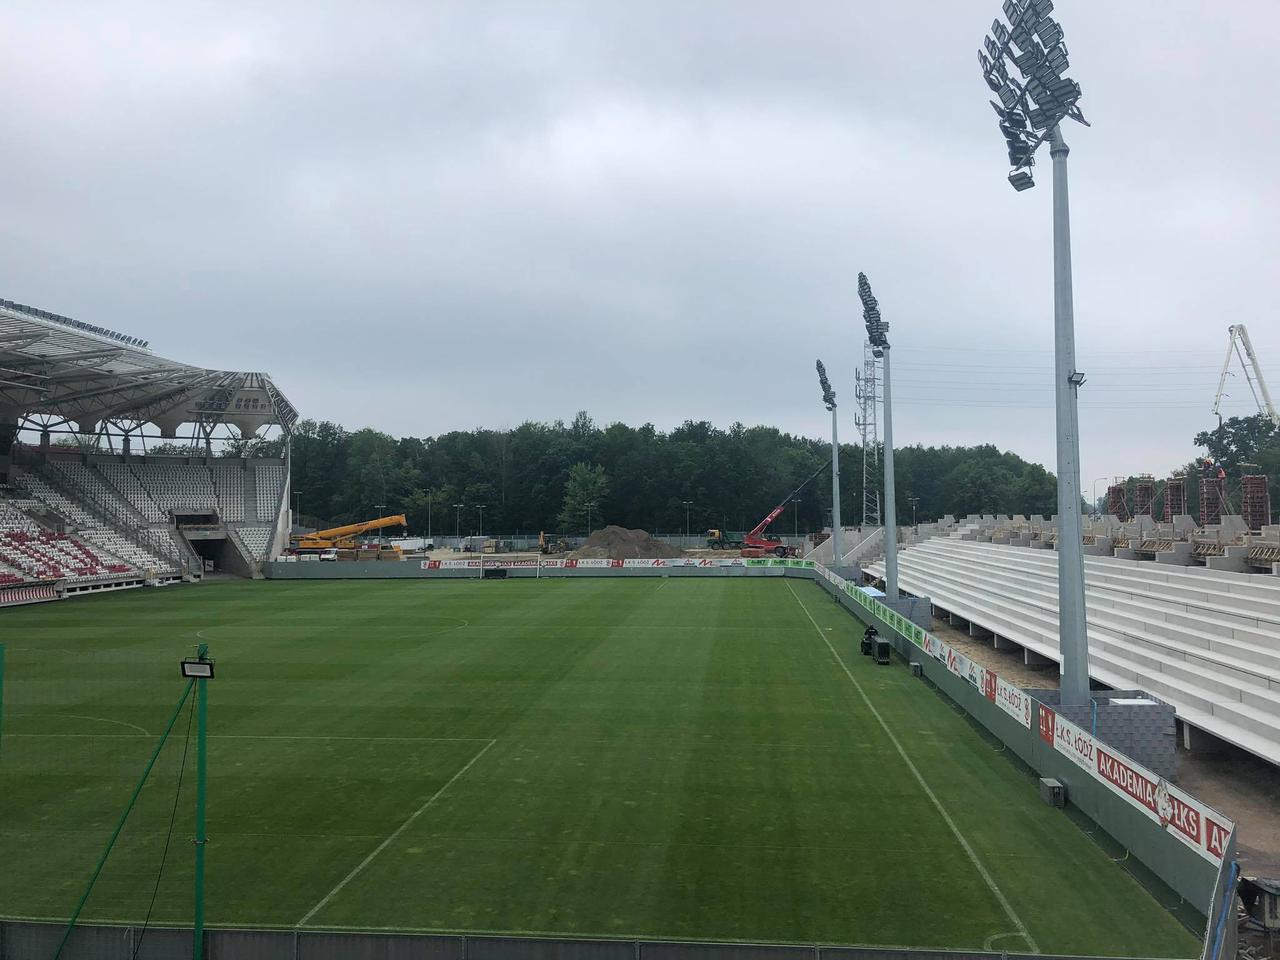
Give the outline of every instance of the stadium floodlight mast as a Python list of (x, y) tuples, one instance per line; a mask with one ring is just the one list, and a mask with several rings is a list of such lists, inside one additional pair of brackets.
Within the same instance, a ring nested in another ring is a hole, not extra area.
[[(1050, 18), (1053, 0), (1004, 0), (1003, 9), (1009, 25), (996, 18), (978, 56), (984, 79), (1001, 101), (993, 104), (1013, 169), (1007, 178), (1016, 191), (1024, 191), (1035, 185), (1031, 172), (1037, 147), (1049, 140), (1053, 174), (1055, 381), (1058, 499), (1058, 572), (1061, 669), (1061, 702), (1069, 707), (1089, 702), (1088, 647), (1084, 594), (1078, 418), (1078, 390), (1086, 378), (1075, 367), (1075, 357), (1067, 160), (1069, 150), (1060, 129), (1063, 118), (1088, 125), (1079, 108), (1080, 85), (1062, 73), (1070, 66), (1061, 26)], [(1019, 81), (1010, 74), (1006, 60), (1012, 63), (1023, 79)]]
[(891, 383), (890, 368), (890, 346), (886, 335), (889, 325), (882, 320), (878, 305), (865, 273), (858, 272), (858, 294), (863, 306), (863, 315), (868, 338), (874, 356), (882, 361), (882, 396), (884, 416), (883, 445), (883, 479), (884, 493), (883, 516), (885, 547), (885, 594), (891, 604), (899, 599), (894, 455), (893, 448)]
[(690, 511), (693, 501), (689, 500), (682, 500), (681, 502), (685, 509), (685, 534), (686, 540), (689, 536), (690, 530), (690, 522), (689, 517)]
[(460, 511), (465, 507), (465, 503), (456, 503), (452, 505), (455, 509), (455, 541), (460, 541)]
[(836, 395), (828, 379), (824, 364), (818, 359), (816, 365), (823, 402), (827, 410), (831, 412), (832, 422), (832, 513), (831, 517), (832, 527), (832, 569), (838, 569), (843, 559), (841, 529), (839, 469), (839, 449), (838, 444)]

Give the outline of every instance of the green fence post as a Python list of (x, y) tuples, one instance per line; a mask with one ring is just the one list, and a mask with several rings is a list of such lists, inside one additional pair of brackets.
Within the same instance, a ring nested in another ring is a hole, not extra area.
[(3, 744), (4, 694), (5, 668), (5, 645), (0, 642), (0, 762), (3, 758)]
[[(197, 762), (194, 891), (194, 937), (193, 954), (194, 960), (203, 960), (205, 847), (207, 843), (206, 824), (207, 748), (207, 678), (195, 680), (197, 701)], [(207, 659), (208, 644), (201, 644), (197, 653), (198, 659)]]

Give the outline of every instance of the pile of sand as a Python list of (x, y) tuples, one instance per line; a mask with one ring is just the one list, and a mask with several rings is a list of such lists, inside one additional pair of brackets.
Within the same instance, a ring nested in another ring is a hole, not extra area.
[(581, 547), (569, 554), (572, 559), (603, 559), (670, 558), (683, 556), (683, 551), (665, 542), (656, 540), (643, 530), (627, 529), (612, 524), (592, 533)]

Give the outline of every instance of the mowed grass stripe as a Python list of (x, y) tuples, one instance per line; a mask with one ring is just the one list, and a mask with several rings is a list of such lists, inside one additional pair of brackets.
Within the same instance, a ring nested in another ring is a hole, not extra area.
[[(786, 580), (664, 580), (234, 583), (94, 597), (0, 613), (25, 650), (9, 663), (7, 732), (60, 735), (6, 737), (0, 776), (0, 913), (66, 915), (114, 821), (150, 746), (147, 737), (105, 737), (109, 724), (37, 714), (80, 714), (157, 730), (178, 693), (175, 665), (203, 631), (220, 665), (211, 693), (209, 920), (219, 924), (293, 926), (490, 741), (494, 746), (309, 920), (309, 927), (513, 931), (978, 948), (1012, 926), (894, 750), (789, 595)], [(1059, 813), (1039, 804), (1030, 782), (903, 669), (875, 667), (853, 653), (860, 627), (812, 584), (795, 584), (797, 592), (1045, 951), (1186, 956), (1196, 952), (1192, 938)], [(177, 767), (169, 749), (90, 905), (91, 916), (138, 920), (150, 895)], [(172, 856), (155, 915), (190, 917), (190, 860)]]
[[(848, 678), (890, 741), (908, 769), (953, 835), (1016, 929), (1016, 933), (1032, 953), (1040, 953), (1038, 945), (965, 836), (958, 827), (937, 795), (921, 773), (853, 673), (788, 582), (787, 588), (842, 671)], [(983, 941), (988, 947), (993, 939), (1001, 939), (1009, 935), (997, 933)]]

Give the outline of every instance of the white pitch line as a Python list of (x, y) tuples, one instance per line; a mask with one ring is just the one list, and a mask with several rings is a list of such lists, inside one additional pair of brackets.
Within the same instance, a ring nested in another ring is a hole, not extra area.
[[(74, 719), (105, 723), (129, 728), (139, 731), (140, 735), (148, 737), (154, 736), (140, 726), (130, 723), (97, 716), (64, 714), (60, 713), (14, 713), (12, 717)], [(131, 738), (134, 735), (122, 735)], [(81, 736), (77, 734), (69, 736)], [(17, 734), (8, 734), (12, 736)]]
[(296, 923), (295, 928), (301, 928), (322, 909), (353, 879), (360, 873), (385, 849), (401, 835), (405, 830), (458, 780), (495, 744), (497, 740), (491, 740), (482, 748), (436, 792), (415, 811), (391, 834), (372, 851), (321, 900)]
[(955, 837), (1001, 906), (1032, 953), (1041, 953), (1038, 945), (1025, 925), (939, 799), (908, 755), (898, 739), (827, 637), (793, 589), (789, 581), (785, 581), (788, 589), (864, 702), (881, 727), (914, 777)]

